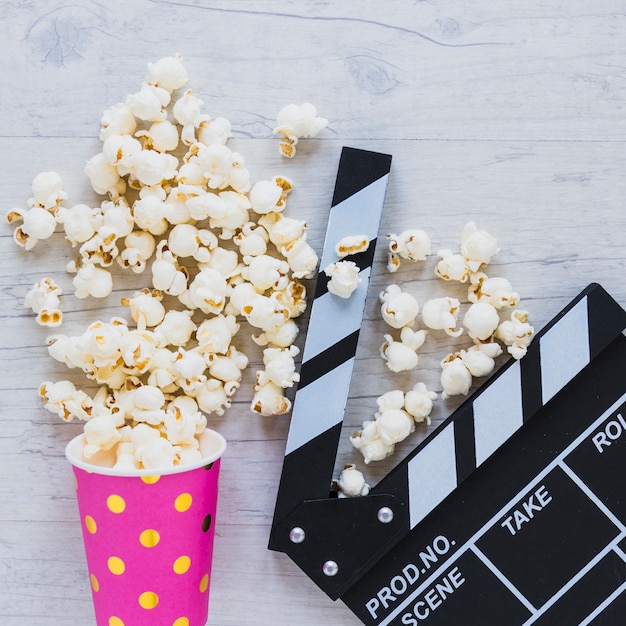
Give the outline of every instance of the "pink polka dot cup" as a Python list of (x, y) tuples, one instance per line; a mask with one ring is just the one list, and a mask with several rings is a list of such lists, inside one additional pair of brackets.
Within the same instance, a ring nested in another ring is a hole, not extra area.
[(205, 626), (207, 620), (220, 460), (226, 446), (224, 438), (213, 430), (206, 430), (201, 438), (200, 447), (203, 457), (202, 462), (161, 470), (136, 470), (132, 475), (92, 464), (82, 457), (83, 435), (72, 440), (67, 446), (66, 455), (73, 468), (97, 626)]

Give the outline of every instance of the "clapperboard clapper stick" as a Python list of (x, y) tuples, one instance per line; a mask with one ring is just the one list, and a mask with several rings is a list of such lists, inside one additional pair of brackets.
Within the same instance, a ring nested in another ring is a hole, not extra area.
[[(626, 608), (626, 517), (623, 478), (626, 473), (626, 340), (626, 313), (599, 285), (591, 284), (537, 335), (523, 360), (508, 362), (391, 472), (366, 497), (331, 499), (329, 490), (365, 297), (361, 292), (351, 329), (347, 320), (328, 316), (328, 302), (317, 303), (324, 293), (325, 278), (319, 276), (303, 358), (304, 387), (297, 391), (269, 547), (286, 552), (318, 586), (334, 599), (341, 598), (366, 625), (387, 626), (429, 624), (586, 624), (597, 618), (604, 624), (622, 624)], [(372, 221), (379, 223), (391, 157), (344, 148), (321, 262), (331, 262), (336, 241), (367, 221), (363, 214), (346, 229), (335, 230), (333, 212), (345, 199), (360, 198), (360, 211), (376, 214)], [(378, 160), (387, 162), (387, 169), (369, 166), (370, 175), (358, 184), (361, 159)], [(339, 357), (330, 348), (349, 335), (354, 339)]]

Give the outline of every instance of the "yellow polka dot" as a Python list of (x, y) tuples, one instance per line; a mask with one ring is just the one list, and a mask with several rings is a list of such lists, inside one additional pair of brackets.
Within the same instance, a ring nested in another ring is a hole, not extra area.
[(204, 593), (208, 588), (209, 579), (209, 575), (205, 574), (202, 578), (200, 582), (199, 588), (201, 593)]
[(97, 525), (94, 519), (94, 518), (89, 515), (86, 515), (84, 521), (85, 521), (85, 525), (89, 533), (94, 534), (96, 533), (97, 529)]
[(189, 619), (186, 617), (181, 617), (177, 619), (176, 619), (172, 626), (189, 626)]
[(144, 483), (149, 484), (153, 484), (159, 481), (160, 477), (161, 476), (142, 476), (141, 479)]
[(115, 494), (111, 494), (107, 499), (107, 506), (111, 512), (118, 514), (123, 512), (126, 508), (126, 504), (124, 500), (121, 496)]
[(186, 573), (189, 569), (191, 564), (191, 559), (187, 556), (181, 556), (174, 562), (173, 567), (174, 572), (178, 574), (182, 574)]
[(109, 618), (109, 626), (125, 626), (123, 621), (119, 618), (115, 616), (113, 616)]
[(125, 569), (125, 564), (123, 560), (115, 556), (113, 556), (108, 559), (107, 564), (108, 567), (111, 572), (116, 575), (120, 575), (124, 573)]
[(74, 485), (76, 490), (78, 490), (78, 482), (76, 474), (75, 473), (73, 477), (74, 479)]
[(151, 548), (156, 546), (160, 540), (160, 535), (157, 530), (152, 529), (148, 529), (143, 531), (140, 535), (139, 539), (141, 544), (145, 547)]
[(91, 585), (94, 591), (97, 592), (99, 591), (99, 582), (94, 574), (90, 574), (90, 579)]
[(192, 502), (192, 498), (191, 494), (187, 493), (183, 493), (176, 498), (174, 506), (176, 510), (180, 512), (184, 512), (188, 510), (191, 506)]
[(159, 601), (159, 599), (156, 593), (149, 591), (143, 593), (139, 596), (138, 601), (141, 607), (145, 609), (152, 609), (156, 607)]

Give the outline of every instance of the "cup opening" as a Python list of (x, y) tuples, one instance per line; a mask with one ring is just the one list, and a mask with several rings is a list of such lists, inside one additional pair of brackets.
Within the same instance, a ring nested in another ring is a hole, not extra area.
[(126, 470), (120, 470), (113, 467), (113, 461), (108, 453), (97, 453), (88, 460), (82, 454), (85, 438), (84, 434), (77, 436), (68, 443), (65, 450), (66, 459), (74, 466), (93, 473), (117, 476), (145, 476), (175, 474), (193, 470), (210, 464), (222, 457), (226, 448), (226, 441), (222, 435), (212, 429), (207, 429), (199, 436), (199, 443), (202, 459), (196, 462), (172, 467)]

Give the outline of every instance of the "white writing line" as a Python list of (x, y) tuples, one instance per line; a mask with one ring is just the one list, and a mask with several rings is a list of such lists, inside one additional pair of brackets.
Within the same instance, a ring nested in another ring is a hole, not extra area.
[(626, 582), (619, 587), (601, 604), (586, 618), (580, 623), (580, 626), (586, 626), (602, 612), (607, 606), (613, 602), (613, 600), (626, 590)]
[(477, 546), (472, 546), (471, 549), (474, 553), (496, 576), (523, 605), (533, 614), (537, 612), (537, 610), (530, 602), (491, 561)]
[(540, 617), (580, 580), (601, 560), (611, 551), (615, 549), (617, 542), (623, 540), (623, 535), (619, 535), (612, 543), (608, 545), (590, 561), (577, 573), (555, 594), (543, 605), (539, 611), (523, 624), (523, 626), (528, 626), (534, 622)]

